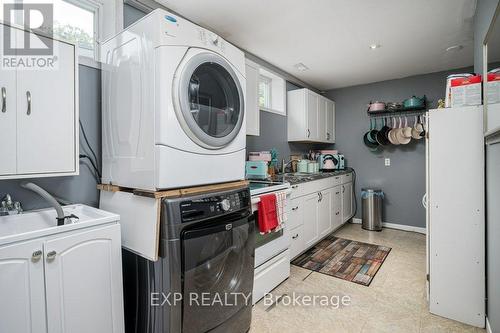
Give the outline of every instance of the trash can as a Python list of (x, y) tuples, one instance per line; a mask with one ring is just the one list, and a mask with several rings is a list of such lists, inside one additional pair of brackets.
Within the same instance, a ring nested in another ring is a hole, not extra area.
[(384, 197), (383, 191), (379, 189), (364, 188), (361, 193), (362, 205), (362, 228), (367, 230), (374, 231), (382, 231), (382, 205)]

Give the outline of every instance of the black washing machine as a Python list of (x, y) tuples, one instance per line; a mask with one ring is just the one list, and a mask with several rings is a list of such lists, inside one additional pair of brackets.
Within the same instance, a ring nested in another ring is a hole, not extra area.
[(123, 259), (126, 333), (195, 333), (212, 332), (243, 333), (250, 329), (252, 304), (251, 293), (253, 288), (254, 266), (255, 222), (251, 214), (250, 191), (246, 188), (163, 200), (161, 218), (160, 259), (154, 262), (124, 250)]

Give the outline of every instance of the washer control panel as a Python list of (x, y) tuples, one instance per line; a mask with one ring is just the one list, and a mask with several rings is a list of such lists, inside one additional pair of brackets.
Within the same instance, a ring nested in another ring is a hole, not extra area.
[(250, 206), (250, 194), (248, 189), (238, 191), (195, 199), (180, 202), (180, 210), (182, 221), (183, 223), (210, 218), (241, 210)]

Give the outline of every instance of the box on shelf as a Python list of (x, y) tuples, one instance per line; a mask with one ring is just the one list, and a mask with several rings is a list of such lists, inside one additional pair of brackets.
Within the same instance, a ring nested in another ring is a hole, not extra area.
[(480, 75), (477, 75), (469, 77), (463, 78), (458, 78), (451, 80), (451, 107), (471, 106), (478, 105), (482, 105), (482, 91), (481, 84), (482, 80)]
[(500, 103), (500, 72), (496, 72), (498, 73), (488, 73), (487, 84), (487, 103), (489, 104)]

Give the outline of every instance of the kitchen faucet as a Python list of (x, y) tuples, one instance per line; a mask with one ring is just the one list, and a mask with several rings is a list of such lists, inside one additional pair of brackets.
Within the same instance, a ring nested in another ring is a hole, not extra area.
[(19, 214), (23, 211), (21, 203), (18, 201), (13, 201), (11, 196), (10, 194), (6, 194), (2, 200), (0, 206), (0, 216), (7, 215), (12, 215)]
[(293, 162), (295, 160), (291, 160), (285, 163), (285, 159), (282, 159), (282, 166), (281, 173), (285, 173), (286, 172), (286, 168), (289, 164)]

